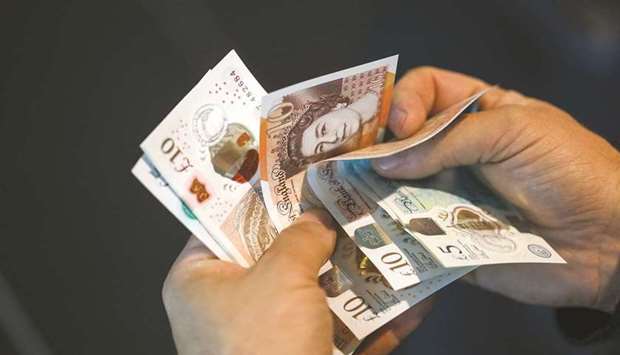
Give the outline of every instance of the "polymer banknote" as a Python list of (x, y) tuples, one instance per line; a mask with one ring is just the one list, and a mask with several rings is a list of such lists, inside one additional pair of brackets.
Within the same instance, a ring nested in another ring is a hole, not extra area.
[(490, 90), (494, 89), (491, 87), (480, 91), (473, 95), (459, 102), (454, 104), (437, 114), (427, 119), (419, 130), (409, 137), (404, 139), (385, 142), (369, 146), (336, 156), (330, 158), (329, 160), (349, 160), (372, 159), (390, 156), (415, 147), (433, 138), (445, 129), (452, 123), (464, 114), (478, 109), (478, 100)]
[(277, 235), (264, 208), (261, 192), (257, 192), (258, 173), (258, 137), (260, 121), (260, 102), (265, 92), (235, 52), (231, 51), (203, 77), (142, 143), (141, 148), (171, 187), (215, 240), (242, 266), (252, 266)]
[(266, 203), (271, 219), (278, 230), (285, 228), (301, 214), (304, 209), (304, 191), (307, 191), (305, 173), (308, 166), (316, 162), (377, 143), (383, 135), (387, 121), (391, 100), (397, 61), (397, 55), (313, 79), (267, 94), (262, 100), (260, 142), (260, 177)]
[(418, 242), (387, 214), (384, 210), (371, 200), (367, 200), (349, 183), (346, 172), (338, 169), (338, 162), (330, 161), (312, 165), (308, 171), (308, 180), (314, 192), (345, 232), (357, 245), (384, 277), (392, 289), (399, 290), (441, 274), (445, 271)]
[[(425, 247), (441, 265), (447, 268), (478, 265), (505, 263), (565, 263), (562, 258), (542, 237), (522, 231), (527, 227), (522, 218), (514, 208), (497, 198), (464, 169), (457, 169), (441, 173), (425, 180), (409, 181), (386, 180), (375, 173), (367, 160), (348, 162), (359, 179), (363, 180), (373, 191), (377, 203), (409, 233)], [(523, 226), (521, 231), (516, 226)]]
[(361, 251), (352, 239), (348, 237), (344, 231), (340, 230), (337, 234), (336, 248), (331, 259), (334, 267), (319, 277), (319, 283), (326, 293), (329, 307), (347, 327), (357, 339), (362, 339), (402, 313), (431, 295), (440, 289), (471, 271), (474, 267), (460, 268), (450, 270), (436, 277), (423, 281), (416, 285), (396, 291), (389, 286), (382, 275)]
[(336, 249), (331, 259), (321, 270), (319, 279), (334, 317), (334, 354), (351, 354), (363, 338), (434, 292), (483, 264), (515, 262), (564, 262), (543, 238), (530, 233), (527, 225), (517, 211), (474, 182), (471, 176), (461, 176), (462, 170), (447, 171), (429, 179), (413, 181), (383, 179), (373, 171), (367, 159), (389, 156), (431, 140), (465, 113), (475, 109), (478, 99), (487, 92), (482, 91), (450, 107), (427, 121), (418, 133), (404, 140), (381, 143), (388, 118), (398, 56), (387, 58), (313, 79), (267, 94), (235, 52), (231, 52), (204, 76), (141, 144), (144, 154), (131, 171), (185, 226), (220, 258), (248, 267), (256, 263), (282, 230), (295, 220), (307, 207), (326, 207), (340, 225)]

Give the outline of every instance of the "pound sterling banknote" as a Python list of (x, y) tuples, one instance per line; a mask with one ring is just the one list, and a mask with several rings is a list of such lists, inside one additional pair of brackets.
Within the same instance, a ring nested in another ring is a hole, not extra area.
[(269, 214), (276, 228), (280, 231), (294, 221), (307, 206), (303, 199), (308, 190), (305, 180), (306, 168), (313, 163), (377, 143), (383, 136), (389, 112), (397, 62), (397, 55), (387, 58), (306, 81), (271, 93), (262, 100), (260, 143), (260, 174), (264, 197)]
[(401, 140), (395, 140), (368, 146), (367, 147), (329, 158), (328, 160), (349, 160), (372, 159), (390, 156), (415, 147), (433, 138), (449, 126), (453, 122), (466, 113), (477, 111), (478, 107), (478, 99), (494, 88), (492, 87), (481, 90), (468, 98), (454, 104), (437, 114), (427, 119), (422, 126), (416, 133), (409, 137)]
[(258, 137), (260, 122), (260, 103), (265, 91), (252, 75), (235, 52), (232, 51), (213, 67), (140, 145), (142, 150), (172, 189), (220, 246), (240, 265), (247, 267), (255, 263), (277, 235), (264, 208), (261, 193), (257, 193), (254, 187), (258, 187)]
[(472, 267), (454, 269), (410, 287), (396, 291), (389, 286), (382, 275), (343, 230), (338, 230), (336, 248), (331, 260), (334, 267), (319, 277), (319, 283), (326, 293), (328, 304), (331, 309), (358, 339), (362, 339), (376, 330), (380, 327), (450, 283), (460, 278), (473, 269)]
[(221, 259), (233, 261), (245, 267), (253, 265), (277, 237), (278, 232), (294, 221), (308, 206), (326, 207), (340, 224), (335, 253), (322, 269), (319, 278), (334, 318), (334, 354), (351, 354), (366, 336), (428, 296), (482, 264), (514, 262), (564, 262), (541, 237), (530, 234), (520, 215), (474, 182), (471, 176), (456, 176), (464, 170), (446, 172), (429, 179), (414, 182), (387, 180), (375, 174), (366, 159), (388, 156), (416, 146), (436, 136), (463, 113), (474, 108), (484, 90), (428, 119), (418, 133), (406, 139), (378, 144), (382, 139), (390, 106), (397, 60), (395, 56), (327, 75), (282, 89), (267, 95), (235, 52), (231, 52), (207, 73), (141, 144), (144, 154), (131, 171), (182, 223)]
[(446, 171), (427, 179), (414, 181), (400, 181), (386, 180), (375, 173), (368, 161), (350, 161), (358, 178), (364, 181), (373, 191), (377, 203), (425, 247), (442, 266), (447, 268), (504, 263), (565, 263), (561, 256), (542, 238), (536, 235), (519, 231), (515, 225), (523, 225), (522, 229), (527, 228), (523, 219), (516, 210), (497, 198), (470, 173), (464, 168)]
[(314, 192), (345, 232), (356, 244), (383, 276), (392, 289), (399, 290), (416, 284), (423, 280), (432, 278), (446, 272), (421, 245), (382, 209), (373, 201), (365, 199), (347, 179), (350, 175), (345, 171), (338, 169), (339, 163), (334, 161), (330, 161), (312, 165), (308, 171), (308, 182)]

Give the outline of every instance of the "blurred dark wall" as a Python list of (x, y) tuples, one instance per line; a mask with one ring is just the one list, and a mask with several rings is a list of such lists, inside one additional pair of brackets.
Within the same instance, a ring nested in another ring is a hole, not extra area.
[[(616, 111), (620, 73), (617, 6), (616, 2), (495, 1), (326, 1), (304, 2), (278, 1), (246, 2), (125, 0), (119, 1), (5, 1), (0, 12), (0, 159), (3, 163), (0, 184), (0, 272), (6, 280), (0, 296), (0, 354), (39, 354), (44, 347), (57, 354), (173, 354), (174, 350), (159, 292), (168, 268), (185, 241), (187, 233), (130, 175), (129, 170), (139, 155), (138, 144), (211, 66), (234, 47), (268, 91), (308, 78), (400, 52), (399, 74), (415, 65), (434, 65), (462, 71), (555, 103), (618, 146), (620, 127)], [(453, 284), (443, 294), (442, 304), (401, 352), (444, 354), (583, 353), (590, 350), (571, 348), (554, 329), (549, 309), (520, 305), (475, 289)], [(438, 341), (447, 334), (453, 339), (448, 343)]]

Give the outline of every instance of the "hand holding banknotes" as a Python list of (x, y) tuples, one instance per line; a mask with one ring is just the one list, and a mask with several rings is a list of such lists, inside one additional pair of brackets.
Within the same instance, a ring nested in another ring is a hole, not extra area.
[[(497, 88), (461, 74), (430, 68), (414, 69), (394, 86), (398, 56), (392, 56), (329, 74), (267, 93), (233, 50), (214, 66), (141, 144), (144, 154), (131, 171), (194, 236), (173, 266), (164, 288), (164, 300), (179, 353), (186, 354), (268, 353), (273, 354), (387, 354), (409, 333), (416, 329), (432, 306), (432, 294), (473, 271), (470, 280), (485, 288), (525, 302), (559, 306), (582, 306), (611, 311), (620, 298), (618, 267), (620, 251), (620, 154), (601, 138), (579, 125), (567, 114), (550, 104)], [(325, 207), (339, 226), (334, 234), (329, 217), (312, 208)], [(400, 139), (385, 142), (383, 138), (388, 118), (391, 131)]]
[[(333, 334), (332, 316), (325, 299), (324, 291), (318, 286), (317, 275), (319, 268), (327, 259), (333, 250), (335, 239), (330, 216), (318, 209), (306, 213), (280, 235), (278, 239), (260, 261), (249, 270), (235, 264), (219, 260), (198, 240), (192, 237), (173, 266), (165, 283), (163, 294), (164, 301), (179, 354), (331, 354)], [(386, 354), (397, 346), (400, 340), (417, 327), (430, 309), (432, 300), (430, 299), (403, 314), (386, 327), (369, 337), (359, 350), (361, 354)]]
[(235, 264), (218, 260), (196, 239), (191, 239), (173, 266), (164, 286), (164, 301), (179, 354), (306, 354), (329, 353), (332, 348), (332, 319), (322, 289), (318, 287), (317, 276), (320, 266), (329, 258), (334, 246), (334, 233), (329, 226), (329, 216), (321, 213), (308, 213), (279, 237), (269, 250), (253, 268), (247, 269)]
[[(584, 306), (610, 311), (616, 306), (620, 297), (618, 288), (611, 279), (618, 272), (620, 249), (620, 154), (602, 138), (583, 127), (566, 113), (551, 104), (524, 96), (514, 91), (493, 89), (480, 99), (481, 111), (467, 115), (450, 129), (419, 147), (387, 158), (375, 160), (373, 165), (381, 175), (391, 178), (417, 179), (437, 173), (441, 170), (461, 166), (470, 166), (482, 180), (501, 196), (516, 206), (533, 225), (536, 233), (544, 236), (567, 261), (567, 265), (497, 265), (480, 267), (471, 274), (471, 280), (482, 287), (524, 302), (557, 306)], [(428, 116), (488, 86), (482, 81), (461, 74), (433, 68), (419, 68), (409, 72), (396, 85), (389, 127), (399, 139), (417, 132)]]

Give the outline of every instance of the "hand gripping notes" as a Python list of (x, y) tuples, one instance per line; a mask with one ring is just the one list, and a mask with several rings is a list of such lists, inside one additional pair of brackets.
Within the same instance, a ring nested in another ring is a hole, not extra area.
[(307, 207), (325, 207), (339, 223), (336, 249), (330, 260), (321, 270), (319, 278), (335, 321), (334, 354), (352, 354), (363, 338), (433, 293), (479, 266), (486, 264), (525, 262), (560, 263), (564, 260), (541, 238), (530, 233), (519, 213), (496, 197), (463, 168), (447, 171), (426, 179), (414, 181), (386, 180), (371, 169), (368, 159), (389, 156), (424, 143), (444, 130), (464, 113), (475, 107), (478, 99), (490, 89), (481, 91), (428, 119), (417, 133), (404, 140), (382, 142), (389, 112), (396, 71), (397, 55), (302, 82), (267, 94), (235, 52), (231, 51), (203, 77), (141, 144), (144, 154), (131, 171), (157, 199), (219, 258), (247, 267), (252, 266), (278, 236), (279, 231), (291, 224)]

